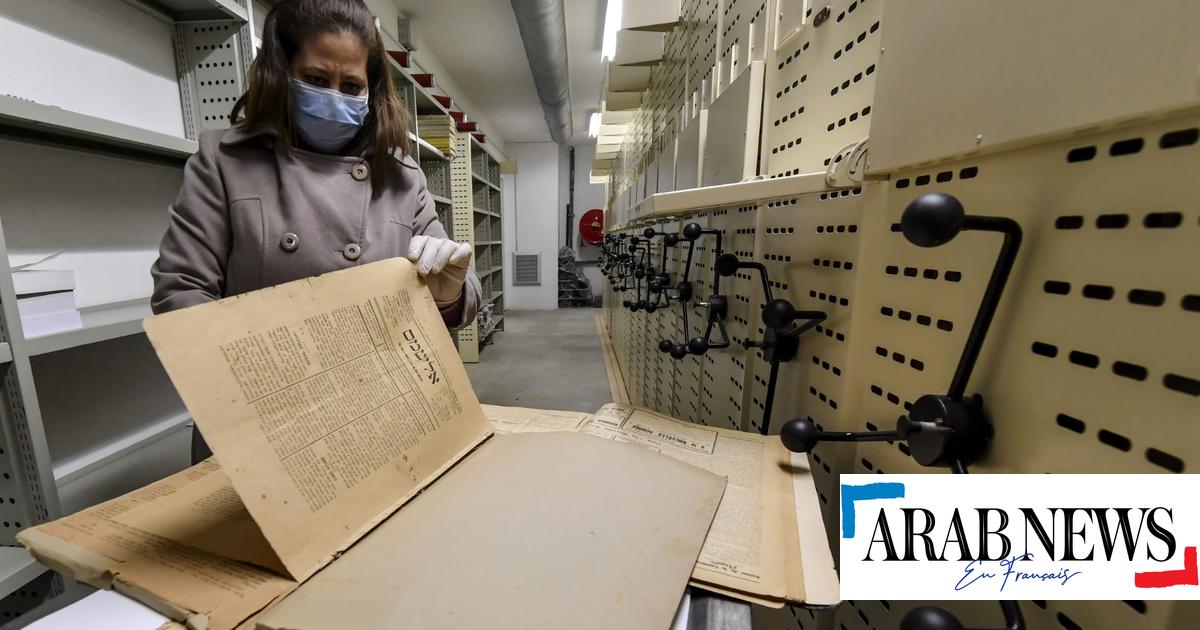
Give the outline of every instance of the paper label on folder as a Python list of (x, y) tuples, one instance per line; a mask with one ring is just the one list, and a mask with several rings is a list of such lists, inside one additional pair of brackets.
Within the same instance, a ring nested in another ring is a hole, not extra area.
[(148, 318), (144, 325), (152, 344), (244, 505), (288, 573), (298, 580), (309, 576), (423, 488), (491, 433), (433, 299), (408, 260), (391, 259)]

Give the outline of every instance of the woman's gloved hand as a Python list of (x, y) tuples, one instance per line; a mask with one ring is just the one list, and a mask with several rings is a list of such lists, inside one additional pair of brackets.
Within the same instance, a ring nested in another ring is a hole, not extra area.
[(469, 267), (473, 249), (471, 245), (446, 239), (421, 235), (416, 235), (411, 238), (407, 258), (416, 264), (418, 273), (424, 278), (438, 307), (444, 309), (454, 304), (460, 297)]

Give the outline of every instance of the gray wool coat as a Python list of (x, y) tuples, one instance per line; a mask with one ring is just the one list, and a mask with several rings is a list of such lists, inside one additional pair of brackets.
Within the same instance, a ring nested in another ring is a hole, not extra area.
[[(391, 164), (397, 175), (380, 194), (373, 198), (369, 163), (358, 157), (329, 155), (284, 147), (269, 130), (246, 132), (236, 128), (201, 132), (198, 152), (187, 161), (180, 193), (169, 212), (169, 224), (152, 271), (154, 282), (152, 310), (160, 313), (388, 258), (406, 256), (413, 234), (449, 238), (439, 221), (424, 173), (411, 157), (396, 158)], [(481, 298), (480, 278), (471, 269), (464, 284), (462, 319), (449, 324), (463, 325), (473, 321)]]

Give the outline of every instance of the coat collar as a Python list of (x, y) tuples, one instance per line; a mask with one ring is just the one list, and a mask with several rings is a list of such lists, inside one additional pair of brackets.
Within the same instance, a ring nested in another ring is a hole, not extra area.
[[(261, 125), (254, 129), (248, 130), (244, 129), (242, 124), (236, 124), (227, 129), (223, 134), (220, 141), (222, 145), (231, 146), (244, 143), (255, 138), (264, 137), (269, 138), (271, 142), (278, 140), (280, 133), (271, 125)], [(416, 167), (416, 161), (398, 151), (393, 151), (392, 156), (395, 160), (405, 166)]]
[(273, 126), (263, 125), (251, 130), (244, 129), (242, 124), (235, 124), (226, 130), (221, 138), (221, 144), (226, 145), (234, 145), (243, 143), (251, 139), (263, 136), (268, 136), (273, 139), (278, 139), (278, 133)]

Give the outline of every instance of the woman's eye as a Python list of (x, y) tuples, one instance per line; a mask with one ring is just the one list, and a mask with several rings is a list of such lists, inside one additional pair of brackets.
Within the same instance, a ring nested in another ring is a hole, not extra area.
[(305, 77), (305, 81), (310, 84), (314, 85), (318, 87), (328, 87), (328, 81), (323, 77), (313, 75), (309, 75)]
[(348, 95), (357, 96), (361, 93), (362, 89), (361, 85), (355, 84), (343, 84), (342, 88), (342, 92)]

